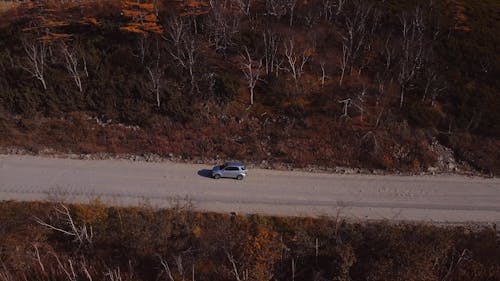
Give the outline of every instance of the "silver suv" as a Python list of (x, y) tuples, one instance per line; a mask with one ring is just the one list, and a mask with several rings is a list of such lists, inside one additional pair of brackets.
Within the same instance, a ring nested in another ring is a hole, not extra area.
[(235, 162), (227, 162), (222, 165), (219, 166), (215, 166), (212, 170), (212, 176), (214, 179), (225, 178), (234, 178), (240, 180), (242, 180), (247, 175), (247, 171), (245, 166), (243, 163)]

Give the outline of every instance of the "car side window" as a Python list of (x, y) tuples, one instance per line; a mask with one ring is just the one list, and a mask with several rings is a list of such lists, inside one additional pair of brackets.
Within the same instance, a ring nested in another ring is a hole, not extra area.
[(238, 168), (236, 167), (227, 167), (226, 170), (233, 171), (238, 170)]

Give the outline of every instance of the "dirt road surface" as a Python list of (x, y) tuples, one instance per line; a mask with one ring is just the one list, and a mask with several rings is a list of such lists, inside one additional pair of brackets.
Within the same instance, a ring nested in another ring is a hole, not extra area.
[(294, 216), (339, 216), (357, 220), (403, 220), (445, 223), (500, 223), (500, 179), (489, 179), (458, 176), (402, 176), (346, 175), (251, 169), (247, 178), (242, 181), (227, 179), (216, 180), (207, 177), (210, 166), (167, 162), (160, 163), (136, 162), (121, 160), (79, 160), (12, 155), (0, 155), (0, 200), (62, 200), (66, 202), (85, 202), (98, 198), (110, 205), (149, 205), (155, 207), (167, 207), (181, 199), (191, 200), (196, 209), (221, 212), (254, 213)]

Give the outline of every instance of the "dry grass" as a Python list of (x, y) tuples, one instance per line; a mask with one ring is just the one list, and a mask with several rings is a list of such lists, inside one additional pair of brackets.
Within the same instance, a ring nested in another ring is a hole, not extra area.
[[(191, 205), (180, 204), (166, 210), (155, 210), (148, 207), (138, 208), (107, 208), (97, 201), (89, 205), (62, 205), (54, 203), (39, 203), (0, 202), (0, 260), (0, 281), (31, 280), (138, 280), (191, 280), (191, 275), (200, 281), (218, 281), (235, 280), (236, 272), (245, 272), (249, 280), (406, 280), (410, 281), (423, 280), (433, 281), (444, 280), (469, 281), (500, 280), (500, 248), (498, 244), (498, 230), (492, 227), (465, 226), (445, 227), (416, 224), (390, 224), (386, 222), (350, 223), (340, 218), (285, 218), (254, 215), (232, 215), (194, 212)], [(69, 233), (85, 229), (93, 229), (92, 243), (81, 241), (47, 226), (47, 223)], [(299, 260), (297, 270), (289, 266)], [(72, 221), (71, 226), (67, 221), (68, 216)]]

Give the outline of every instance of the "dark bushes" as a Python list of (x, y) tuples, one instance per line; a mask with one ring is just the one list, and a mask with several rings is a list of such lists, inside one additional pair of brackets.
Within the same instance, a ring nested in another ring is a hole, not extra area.
[(92, 227), (93, 234), (91, 240), (81, 243), (73, 237), (42, 226), (33, 218), (56, 225), (63, 229), (72, 231), (55, 208), (62, 209), (61, 205), (45, 203), (22, 203), (6, 202), (0, 203), (0, 258), (3, 263), (0, 273), (13, 281), (28, 278), (49, 278), (53, 280), (64, 280), (67, 276), (65, 271), (77, 278), (86, 278), (90, 275), (93, 280), (109, 280), (109, 275), (119, 276), (124, 280), (155, 280), (169, 276), (169, 270), (173, 278), (190, 279), (194, 273), (196, 280), (234, 280), (236, 274), (242, 274), (252, 280), (298, 280), (465, 280), (469, 281), (498, 280), (500, 276), (498, 230), (487, 227), (451, 227), (414, 224), (393, 224), (385, 222), (357, 223), (348, 223), (340, 218), (283, 218), (254, 215), (228, 215), (192, 212), (187, 205), (176, 205), (174, 209), (154, 210), (147, 207), (139, 208), (109, 208), (96, 201), (91, 205), (69, 205), (70, 214), (77, 229), (83, 226)]

